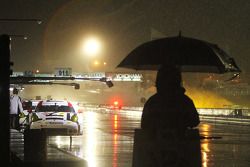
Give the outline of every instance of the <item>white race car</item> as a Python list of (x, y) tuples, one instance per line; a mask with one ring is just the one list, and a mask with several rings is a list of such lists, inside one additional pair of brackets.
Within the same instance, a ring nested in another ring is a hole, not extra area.
[(47, 134), (58, 135), (78, 135), (82, 134), (81, 131), (80, 125), (78, 121), (78, 116), (73, 106), (70, 102), (63, 100), (44, 100), (46, 101), (41, 101), (38, 103), (36, 108), (34, 112), (32, 113), (30, 122), (30, 129), (45, 129)]

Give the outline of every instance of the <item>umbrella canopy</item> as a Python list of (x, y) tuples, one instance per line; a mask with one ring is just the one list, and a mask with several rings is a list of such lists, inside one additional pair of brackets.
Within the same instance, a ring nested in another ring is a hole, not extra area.
[(180, 35), (175, 37), (170, 37), (154, 40), (144, 43), (133, 50), (125, 57), (117, 67), (128, 68), (138, 70), (158, 70), (161, 65), (173, 65), (179, 66), (182, 72), (201, 72), (216, 73), (235, 72), (239, 72), (241, 71), (237, 66), (233, 58), (231, 57), (224, 51), (215, 44), (210, 43), (205, 41), (192, 38), (184, 37)]

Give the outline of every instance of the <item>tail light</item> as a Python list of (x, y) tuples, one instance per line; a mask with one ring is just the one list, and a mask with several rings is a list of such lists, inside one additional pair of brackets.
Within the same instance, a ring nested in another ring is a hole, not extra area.
[(118, 100), (114, 100), (116, 101), (113, 101), (113, 108), (116, 109), (121, 109), (122, 105), (121, 104)]
[(119, 104), (119, 102), (117, 101), (115, 101), (113, 102), (114, 106), (118, 106)]

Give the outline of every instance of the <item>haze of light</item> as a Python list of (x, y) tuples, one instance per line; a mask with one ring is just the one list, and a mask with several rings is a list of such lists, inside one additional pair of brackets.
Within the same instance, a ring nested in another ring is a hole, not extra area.
[[(225, 106), (229, 106), (234, 104), (230, 101), (218, 95), (211, 91), (197, 88), (189, 87), (185, 86), (186, 91), (186, 95), (188, 95), (193, 101), (197, 109), (198, 108), (225, 108)], [(153, 86), (144, 91), (147, 91), (145, 92), (153, 94), (156, 92), (156, 88)]]
[(230, 101), (215, 93), (208, 90), (193, 88), (187, 87), (186, 90), (186, 94), (193, 99), (194, 103), (197, 108), (225, 108), (225, 106), (230, 106), (234, 104)]
[(91, 38), (87, 39), (84, 43), (83, 48), (83, 52), (88, 55), (91, 56), (98, 55), (96, 54), (100, 53), (101, 48), (101, 44), (99, 40), (95, 38)]

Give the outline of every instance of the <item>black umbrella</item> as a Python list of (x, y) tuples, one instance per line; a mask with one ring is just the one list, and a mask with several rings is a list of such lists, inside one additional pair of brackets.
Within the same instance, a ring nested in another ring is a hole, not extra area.
[(175, 37), (170, 37), (154, 40), (144, 43), (133, 50), (122, 61), (117, 67), (129, 68), (137, 70), (157, 70), (160, 65), (175, 65), (180, 67), (182, 72), (202, 72), (215, 73), (236, 72), (240, 72), (240, 70), (237, 66), (233, 58), (215, 44), (210, 43), (205, 41), (192, 38), (184, 37), (180, 35)]

